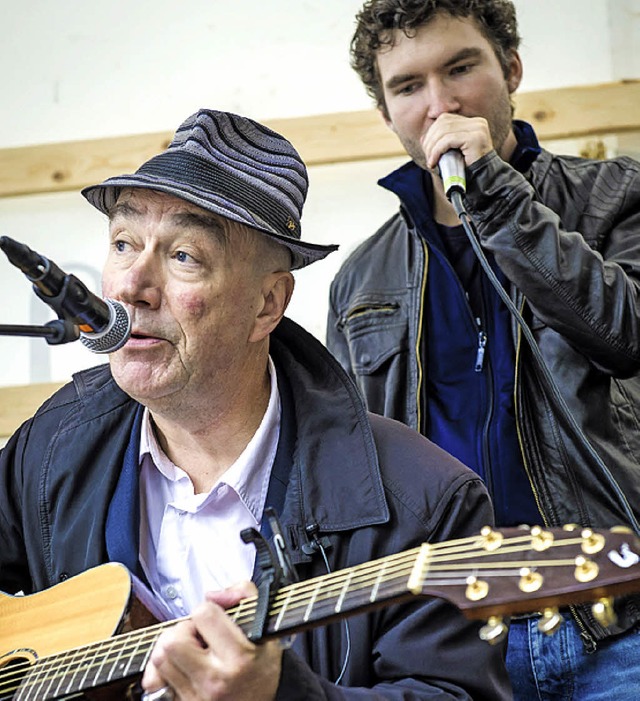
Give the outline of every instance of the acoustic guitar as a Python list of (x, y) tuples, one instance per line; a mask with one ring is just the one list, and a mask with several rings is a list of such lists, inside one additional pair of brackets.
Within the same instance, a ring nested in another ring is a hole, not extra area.
[[(479, 634), (490, 643), (502, 637), (507, 628), (500, 617), (517, 613), (542, 612), (541, 623), (549, 633), (561, 622), (556, 607), (594, 601), (593, 613), (605, 626), (613, 621), (612, 596), (640, 590), (640, 546), (635, 536), (624, 528), (602, 531), (566, 526), (561, 529), (483, 529), (477, 536), (431, 544), (280, 588), (269, 605), (264, 638), (282, 637), (366, 610), (419, 597), (438, 597), (450, 601), (470, 619), (486, 621)], [(11, 596), (0, 593), (0, 701), (25, 701), (76, 698), (122, 698), (133, 694), (159, 633), (178, 621), (170, 621), (137, 628), (131, 575), (122, 565), (110, 563), (91, 569), (45, 591), (26, 596)], [(251, 631), (258, 604), (257, 598), (248, 598), (226, 612), (247, 633)]]

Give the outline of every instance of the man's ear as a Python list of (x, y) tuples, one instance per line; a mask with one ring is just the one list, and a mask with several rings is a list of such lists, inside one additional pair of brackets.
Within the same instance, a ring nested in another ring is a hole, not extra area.
[(523, 65), (519, 53), (515, 50), (511, 50), (509, 56), (509, 71), (507, 77), (507, 86), (510, 94), (514, 93), (520, 85), (523, 74)]
[(289, 304), (295, 284), (294, 276), (288, 271), (280, 271), (266, 275), (261, 289), (260, 302), (256, 316), (253, 330), (249, 338), (251, 342), (261, 341), (269, 335), (281, 320)]

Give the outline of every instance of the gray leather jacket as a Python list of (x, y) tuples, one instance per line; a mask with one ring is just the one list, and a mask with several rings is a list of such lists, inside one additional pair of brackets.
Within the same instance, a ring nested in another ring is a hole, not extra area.
[[(510, 283), (510, 296), (527, 319), (545, 363), (569, 409), (577, 430), (572, 430), (543, 387), (543, 374), (514, 322), (516, 357), (516, 415), (524, 463), (544, 522), (549, 525), (577, 524), (603, 527), (626, 523), (640, 533), (640, 164), (626, 157), (603, 161), (555, 156), (543, 150), (524, 177), (492, 152), (469, 167), (466, 206), (476, 226), (482, 247), (491, 252)], [(327, 346), (356, 380), (371, 410), (419, 427), (420, 383), (423, 371), (418, 352), (422, 335), (433, 331), (422, 327), (422, 303), (428, 269), (428, 246), (399, 212), (349, 257), (331, 285)], [(596, 638), (605, 632), (592, 627)], [(629, 617), (637, 620), (635, 607)]]

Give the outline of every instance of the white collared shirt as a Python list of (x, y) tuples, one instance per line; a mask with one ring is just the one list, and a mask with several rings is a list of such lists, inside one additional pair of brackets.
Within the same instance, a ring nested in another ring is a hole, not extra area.
[(168, 459), (156, 439), (148, 410), (144, 409), (140, 449), (140, 489), (141, 511), (140, 534), (140, 558), (143, 569), (153, 590), (166, 604), (175, 617), (185, 616), (203, 600), (205, 591), (219, 590), (239, 581), (251, 578), (255, 561), (255, 547), (240, 540), (240, 531), (249, 527), (260, 528), (272, 468), (278, 444), (281, 410), (275, 369), (269, 357), (271, 388), (269, 403), (261, 424), (243, 452), (208, 493), (195, 494), (192, 482), (185, 472)]

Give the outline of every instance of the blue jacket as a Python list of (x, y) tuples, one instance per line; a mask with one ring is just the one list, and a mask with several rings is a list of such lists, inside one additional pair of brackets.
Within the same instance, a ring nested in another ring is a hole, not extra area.
[[(486, 490), (476, 474), (416, 433), (398, 422), (368, 414), (356, 388), (324, 347), (294, 323), (284, 319), (271, 337), (271, 354), (277, 367), (283, 407), (282, 431), (269, 494), (280, 507), (281, 524), (302, 580), (327, 573), (323, 557), (309, 541), (309, 532), (326, 539), (328, 566), (334, 571), (412, 548), (421, 543), (457, 539), (477, 532), (493, 518)], [(126, 543), (137, 536), (137, 479), (123, 478), (123, 465), (136, 455), (132, 432), (140, 407), (116, 386), (106, 366), (79, 373), (20, 428), (0, 454), (0, 589), (37, 591), (110, 559), (116, 551), (131, 569), (136, 569), (135, 549)], [(292, 649), (286, 652), (278, 699), (468, 699), (494, 701), (511, 698), (500, 646), (494, 647), (478, 639), (479, 624), (468, 621), (450, 604), (440, 599), (419, 598), (348, 618), (350, 653), (344, 620), (297, 635)], [(334, 684), (346, 659), (346, 668), (340, 687)]]

